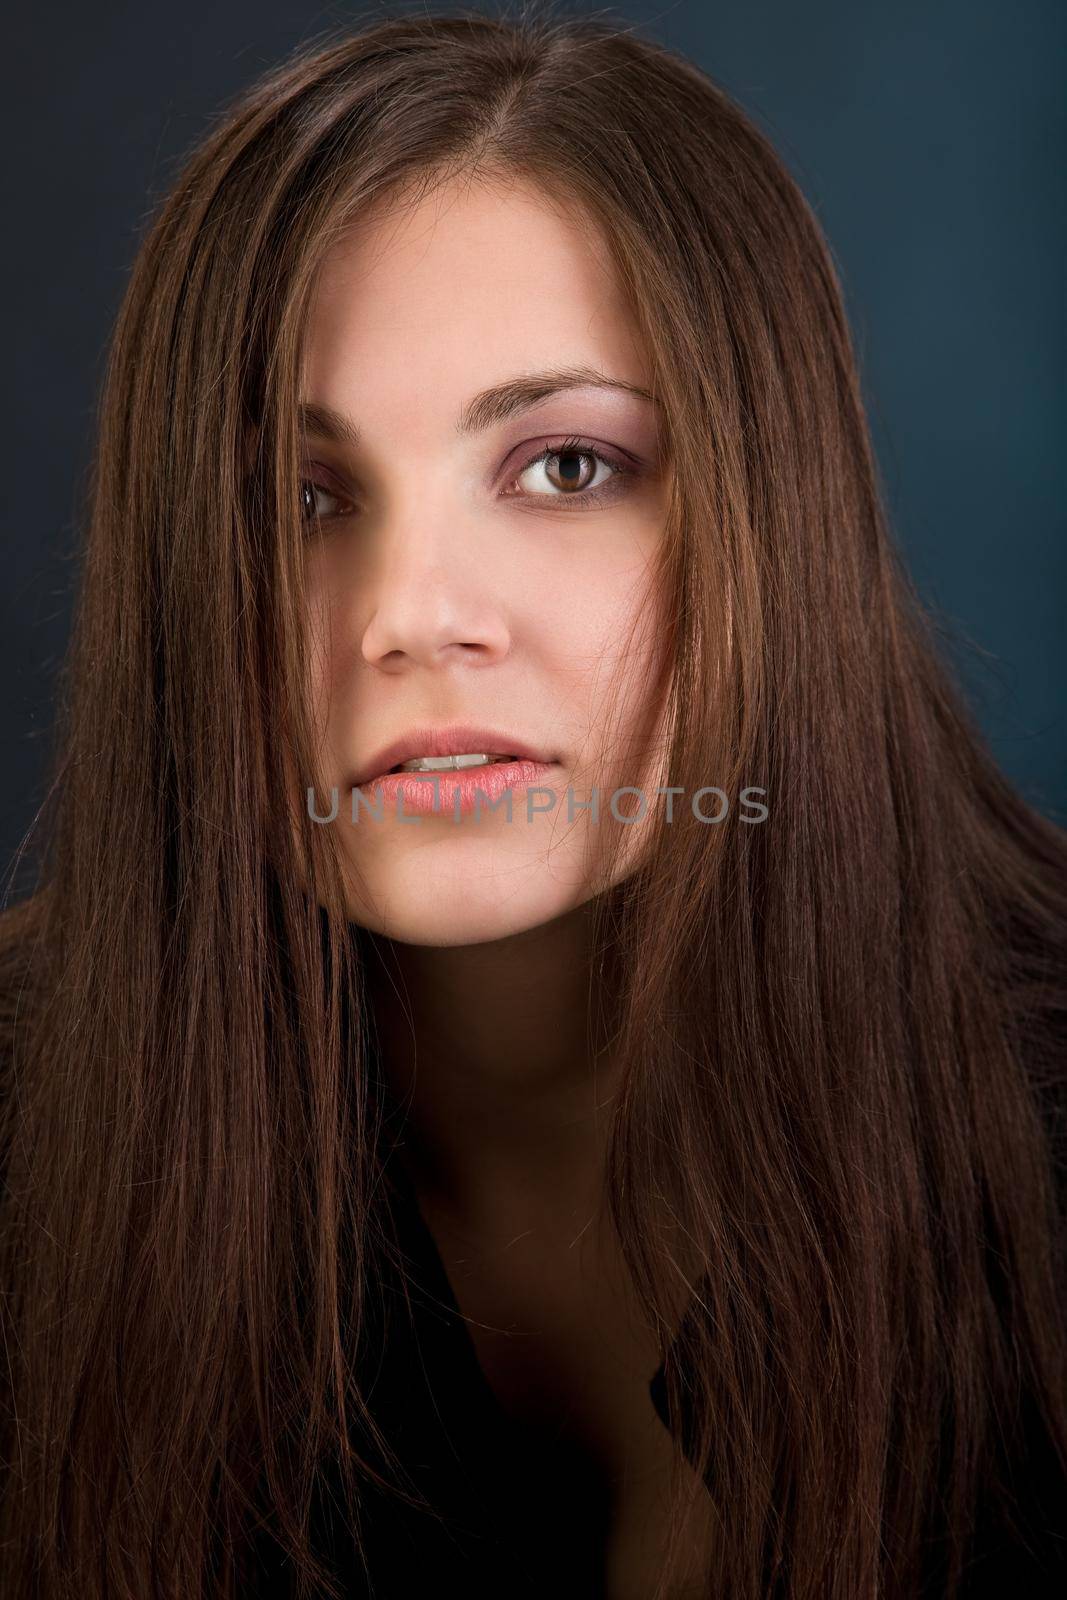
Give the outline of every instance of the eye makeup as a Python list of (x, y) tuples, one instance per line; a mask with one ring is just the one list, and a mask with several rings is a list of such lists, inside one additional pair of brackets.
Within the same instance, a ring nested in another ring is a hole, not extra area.
[(628, 481), (638, 476), (640, 469), (636, 463), (613, 449), (579, 435), (570, 435), (561, 440), (546, 441), (519, 469), (517, 473), (507, 474), (511, 482), (518, 481), (532, 468), (543, 462), (569, 456), (580, 457), (610, 469), (610, 476), (595, 487), (570, 492), (563, 490), (554, 493), (533, 491), (505, 492), (503, 498), (519, 500), (525, 507), (553, 512), (559, 509), (568, 511), (606, 504), (616, 499), (631, 486)]
[[(502, 488), (500, 494), (502, 499), (515, 502), (518, 508), (552, 512), (589, 509), (611, 503), (627, 492), (648, 469), (628, 453), (578, 434), (546, 437), (537, 449), (509, 462), (500, 476), (505, 484), (514, 484), (539, 463), (566, 456), (578, 456), (610, 469), (610, 477), (593, 487), (570, 492), (561, 488), (555, 492)], [(355, 513), (353, 501), (338, 477), (322, 462), (306, 461), (302, 467), (301, 487), (339, 500), (346, 510), (323, 515), (308, 511), (304, 515), (307, 522), (329, 523)]]

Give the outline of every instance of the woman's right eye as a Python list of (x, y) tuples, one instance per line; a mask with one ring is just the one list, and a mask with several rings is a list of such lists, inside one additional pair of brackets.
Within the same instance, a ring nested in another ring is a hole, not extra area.
[[(351, 503), (345, 500), (336, 489), (311, 477), (304, 477), (301, 481), (301, 516), (306, 523), (330, 521), (353, 510)], [(316, 509), (315, 495), (325, 496), (329, 500), (333, 500), (346, 509), (340, 511), (321, 511)]]

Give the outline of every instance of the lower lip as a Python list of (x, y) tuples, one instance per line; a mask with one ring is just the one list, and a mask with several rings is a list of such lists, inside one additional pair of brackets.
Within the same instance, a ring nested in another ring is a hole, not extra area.
[(358, 787), (371, 805), (382, 808), (386, 815), (441, 815), (448, 818), (474, 813), (477, 806), (482, 817), (508, 816), (507, 802), (492, 812), (488, 808), (508, 790), (518, 791), (545, 784), (556, 764), (527, 760), (488, 764), (472, 768), (421, 774), (411, 772), (387, 774), (371, 779)]

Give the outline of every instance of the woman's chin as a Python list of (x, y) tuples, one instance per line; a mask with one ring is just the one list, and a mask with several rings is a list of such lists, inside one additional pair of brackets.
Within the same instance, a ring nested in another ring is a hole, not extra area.
[(442, 862), (433, 866), (415, 851), (411, 862), (395, 864), (389, 872), (362, 872), (362, 887), (349, 886), (348, 909), (352, 921), (376, 933), (403, 943), (442, 947), (476, 944), (506, 938), (552, 921), (583, 902), (591, 893), (575, 870), (573, 879), (555, 872), (543, 857), (520, 866), (505, 861), (478, 871), (469, 860), (462, 870), (447, 870)]

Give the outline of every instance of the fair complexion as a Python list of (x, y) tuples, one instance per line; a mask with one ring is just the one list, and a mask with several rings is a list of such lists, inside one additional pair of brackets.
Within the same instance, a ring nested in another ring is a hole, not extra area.
[[(543, 925), (579, 905), (601, 887), (594, 872), (600, 828), (579, 805), (606, 783), (637, 784), (659, 711), (649, 694), (661, 644), (651, 566), (662, 542), (666, 487), (656, 406), (645, 397), (647, 370), (602, 245), (530, 190), (455, 183), (406, 210), (396, 207), (361, 223), (322, 264), (309, 332), (304, 389), (312, 420), (327, 409), (360, 433), (356, 445), (308, 431), (304, 509), (319, 519), (308, 546), (308, 593), (315, 644), (314, 694), (322, 731), (323, 776), (343, 797), (335, 829), (348, 872), (352, 919), (394, 940), (438, 947), (477, 944)], [(351, 785), (383, 745), (424, 724), (470, 723), (512, 733), (548, 759), (544, 782), (559, 798), (550, 809), (528, 816), (524, 795), (515, 793), (511, 823), (502, 811), (455, 819), (453, 813), (351, 820)], [(581, 385), (545, 382), (472, 407), (492, 390), (543, 373), (590, 375)], [(535, 459), (570, 439), (582, 442), (565, 454)]]
[[(667, 488), (661, 431), (645, 358), (598, 233), (527, 185), (451, 182), (408, 208), (393, 205), (362, 219), (323, 263), (312, 308), (305, 366), (308, 601), (323, 779), (341, 795), (334, 831), (346, 872), (349, 911), (382, 959), (370, 978), (386, 1068), (408, 1113), (405, 1157), (493, 1387), (517, 1417), (566, 1416), (591, 1457), (627, 1485), (613, 1546), (618, 1570), (632, 1570), (648, 1475), (661, 1477), (668, 1440), (646, 1393), (657, 1349), (639, 1323), (602, 1208), (603, 1162), (615, 1073), (608, 1039), (586, 1037), (591, 897), (632, 870), (645, 824), (633, 824), (611, 877), (598, 875), (598, 826), (578, 803), (630, 783), (654, 792), (662, 750), (662, 624), (653, 572), (664, 534)], [(546, 758), (555, 804), (531, 815), (517, 792), (512, 813), (436, 814), (351, 821), (352, 782), (377, 752), (412, 728), (462, 723), (508, 731)]]

